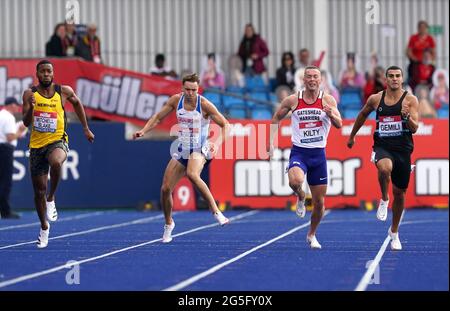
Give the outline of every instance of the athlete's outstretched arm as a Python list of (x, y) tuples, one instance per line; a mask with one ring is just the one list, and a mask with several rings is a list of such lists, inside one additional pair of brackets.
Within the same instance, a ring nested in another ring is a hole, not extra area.
[(175, 109), (175, 105), (178, 101), (179, 97), (175, 95), (171, 97), (168, 100), (163, 106), (159, 112), (154, 115), (150, 118), (142, 129), (138, 131), (133, 134), (133, 139), (134, 139), (142, 137), (148, 132), (157, 126), (169, 113)]
[(377, 97), (376, 93), (375, 95), (371, 95), (368, 99), (367, 102), (359, 113), (356, 119), (351, 132), (349, 139), (347, 143), (348, 148), (352, 148), (355, 142), (355, 137), (357, 133), (362, 126), (365, 122), (369, 114), (376, 109)]
[(89, 142), (93, 142), (95, 137), (93, 133), (90, 131), (87, 121), (85, 112), (82, 104), (81, 101), (70, 86), (64, 85), (61, 88), (62, 94), (73, 106), (78, 118), (82, 124), (84, 133)]
[(412, 95), (408, 95), (408, 102), (403, 101), (401, 113), (403, 117), (407, 119), (407, 125), (413, 134), (414, 132), (415, 134), (418, 129), (419, 125), (419, 116), (418, 109), (419, 105), (417, 97), (416, 97)]
[(218, 111), (216, 107), (207, 100), (203, 99), (201, 105), (202, 103), (202, 108), (211, 118), (217, 125), (221, 127), (221, 131), (218, 138), (213, 142), (216, 146), (212, 147), (214, 148), (216, 147), (218, 148), (210, 151), (214, 154), (214, 153), (217, 152), (219, 146), (229, 137), (230, 129), (230, 125), (229, 123), (223, 115)]
[(281, 120), (290, 112), (292, 108), (297, 102), (297, 95), (294, 94), (287, 97), (282, 101), (280, 105), (277, 109), (272, 118), (271, 123), (269, 137), (269, 141), (267, 145), (267, 151), (271, 157), (271, 155), (273, 150), (273, 143), (275, 135), (278, 129), (278, 125)]
[(333, 126), (337, 128), (341, 128), (342, 126), (342, 119), (339, 111), (337, 108), (337, 104), (334, 98), (330, 95), (325, 95), (324, 100), (323, 110), (329, 117)]
[(23, 122), (26, 127), (27, 127), (31, 124), (32, 120), (33, 110), (34, 110), (35, 100), (34, 95), (31, 89), (26, 89), (28, 90), (25, 90), (22, 98), (23, 102), (23, 108), (22, 112), (23, 116)]

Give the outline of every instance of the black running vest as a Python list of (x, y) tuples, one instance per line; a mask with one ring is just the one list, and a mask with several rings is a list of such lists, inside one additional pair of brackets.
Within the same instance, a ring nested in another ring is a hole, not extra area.
[(385, 98), (386, 91), (383, 91), (381, 99), (376, 111), (376, 129), (373, 136), (374, 140), (374, 146), (386, 148), (386, 149), (395, 151), (412, 152), (414, 147), (412, 133), (407, 125), (407, 121), (403, 119), (402, 114), (401, 116), (402, 103), (407, 94), (407, 91), (405, 91), (398, 102), (391, 106), (386, 105), (384, 100)]

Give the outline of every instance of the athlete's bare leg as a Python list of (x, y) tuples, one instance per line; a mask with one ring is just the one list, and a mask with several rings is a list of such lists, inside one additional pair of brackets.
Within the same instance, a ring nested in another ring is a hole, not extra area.
[(48, 174), (38, 176), (32, 176), (32, 181), (34, 193), (34, 198), (35, 206), (41, 225), (41, 229), (46, 230), (48, 229), (48, 226), (46, 216), (46, 196), (47, 188)]
[(207, 202), (211, 212), (215, 213), (220, 211), (218, 208), (216, 203), (208, 187), (205, 182), (201, 179), (200, 175), (206, 162), (205, 157), (201, 154), (197, 152), (193, 152), (189, 158), (188, 165), (186, 173), (188, 177), (195, 186), (200, 192), (202, 196)]
[(67, 157), (66, 153), (63, 149), (59, 148), (55, 148), (48, 156), (48, 160), (50, 167), (50, 190), (47, 197), (48, 202), (54, 201), (55, 197), (55, 193), (59, 182), (61, 177), (61, 169), (63, 164)]
[(174, 159), (171, 159), (168, 164), (165, 171), (161, 188), (161, 204), (163, 208), (165, 219), (166, 224), (169, 225), (172, 223), (172, 212), (173, 204), (172, 193), (174, 188), (180, 179), (185, 175), (186, 169), (180, 162)]
[(393, 166), (392, 160), (388, 158), (384, 158), (380, 160), (376, 163), (376, 164), (378, 171), (378, 179), (382, 196), (382, 200), (387, 201), (389, 198), (388, 194), (388, 190), (389, 184), (391, 180), (391, 174)]
[(311, 225), (307, 236), (311, 236), (315, 235), (318, 226), (323, 216), (325, 209), (324, 204), (324, 200), (327, 189), (327, 185), (317, 185), (313, 186), (310, 186), (311, 193), (312, 197), (313, 209), (311, 217)]
[(304, 200), (306, 195), (304, 191), (302, 189), (302, 185), (305, 179), (305, 175), (303, 171), (300, 167), (295, 166), (293, 167), (288, 170), (289, 185), (294, 192), (298, 197), (300, 201)]
[(398, 232), (399, 226), (404, 209), (406, 189), (402, 189), (398, 188), (394, 185), (393, 186), (393, 192), (394, 200), (392, 206), (393, 217), (391, 229), (391, 232), (395, 233)]

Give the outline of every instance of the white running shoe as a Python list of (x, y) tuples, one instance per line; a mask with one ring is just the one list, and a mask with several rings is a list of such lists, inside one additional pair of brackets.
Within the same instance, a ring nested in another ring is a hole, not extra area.
[(48, 243), (49, 234), (50, 224), (47, 222), (48, 227), (47, 230), (43, 230), (41, 227), (37, 242), (37, 247), (39, 248), (43, 248), (47, 247)]
[(214, 216), (218, 223), (222, 226), (223, 226), (229, 223), (229, 219), (225, 217), (222, 213), (223, 212), (217, 211), (219, 212), (214, 213)]
[(306, 213), (305, 198), (304, 200), (300, 200), (298, 197), (297, 200), (296, 213), (298, 217), (303, 218), (305, 217)]
[(384, 202), (381, 198), (379, 204), (377, 211), (377, 218), (382, 221), (386, 221), (388, 213), (389, 200), (385, 201)]
[(172, 241), (172, 232), (175, 227), (175, 223), (172, 219), (172, 223), (169, 225), (164, 225), (164, 231), (162, 239), (162, 243), (168, 243)]
[(46, 208), (47, 220), (51, 221), (52, 222), (56, 221), (58, 217), (58, 214), (56, 209), (55, 202), (54, 201), (48, 202), (47, 200), (46, 204)]
[(317, 239), (315, 235), (311, 236), (307, 236), (307, 241), (310, 245), (311, 249), (321, 249), (321, 246)]
[(391, 250), (397, 251), (395, 250), (402, 250), (402, 245), (399, 238), (399, 233), (394, 233), (391, 231), (391, 227), (390, 226), (388, 232), (390, 239), (391, 237), (391, 244), (390, 242)]

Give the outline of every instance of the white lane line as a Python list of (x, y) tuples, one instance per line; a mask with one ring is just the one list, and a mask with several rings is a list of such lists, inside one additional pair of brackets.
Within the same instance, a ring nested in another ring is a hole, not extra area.
[[(144, 218), (117, 224), (99, 227), (83, 231), (75, 232), (54, 237), (50, 237), (49, 240), (53, 240), (82, 235), (100, 231), (106, 230), (123, 227), (132, 225), (146, 223), (156, 219), (162, 218), (165, 216), (161, 214), (160, 215), (148, 217)], [(0, 250), (11, 248), (24, 245), (36, 243), (37, 239), (32, 241), (24, 242), (19, 243), (0, 247)], [(176, 212), (173, 215), (181, 213), (180, 212)]]
[[(65, 269), (69, 269), (76, 265), (81, 265), (81, 264), (93, 261), (107, 257), (133, 249), (138, 248), (143, 246), (159, 242), (163, 239), (162, 238), (156, 239), (113, 251), (108, 253), (78, 261), (72, 261), (71, 263), (58, 266), (45, 270), (25, 275), (12, 279), (6, 281), (0, 282), (0, 288), (8, 286), (46, 275)], [(217, 222), (212, 224), (206, 225), (192, 229), (173, 235), (173, 237), (177, 237), (189, 234), (195, 232), (214, 227), (219, 225)], [(230, 221), (239, 219), (247, 217), (255, 214), (260, 211), (251, 211), (233, 217), (229, 217)]]
[[(367, 288), (372, 278), (372, 277), (380, 263), (383, 256), (391, 239), (390, 240), (389, 234), (385, 239), (376, 256), (371, 263), (367, 269), (354, 291), (365, 291)], [(401, 216), (399, 227), (402, 225), (403, 218), (405, 214), (405, 210), (404, 210)]]
[[(91, 217), (106, 214), (114, 213), (118, 211), (116, 210), (112, 211), (107, 211), (109, 212), (101, 211), (97, 212), (85, 213), (79, 215), (67, 217), (62, 218), (58, 220), (58, 222), (62, 222), (66, 221), (77, 220), (89, 217)], [(30, 223), (18, 225), (9, 226), (5, 227), (1, 227), (0, 230), (1, 231), (12, 229), (28, 227), (37, 226), (35, 225), (40, 225), (40, 222), (33, 222), (35, 223)]]
[(388, 236), (387, 236), (382, 245), (375, 258), (371, 263), (366, 272), (355, 289), (355, 291), (365, 291), (370, 282), (372, 277), (376, 270), (385, 252), (390, 241), (390, 237)]
[(408, 221), (402, 222), (402, 225), (414, 224), (429, 223), (448, 223), (448, 220), (419, 220), (415, 221)]
[[(277, 241), (296, 232), (297, 231), (310, 225), (310, 222), (301, 225), (296, 227), (272, 239), (249, 250), (237, 256), (215, 266), (203, 272), (193, 276), (185, 280), (167, 288), (162, 291), (177, 291), (182, 289), (210, 275), (223, 268), (256, 251)], [(324, 215), (325, 216), (331, 211), (327, 210)]]

